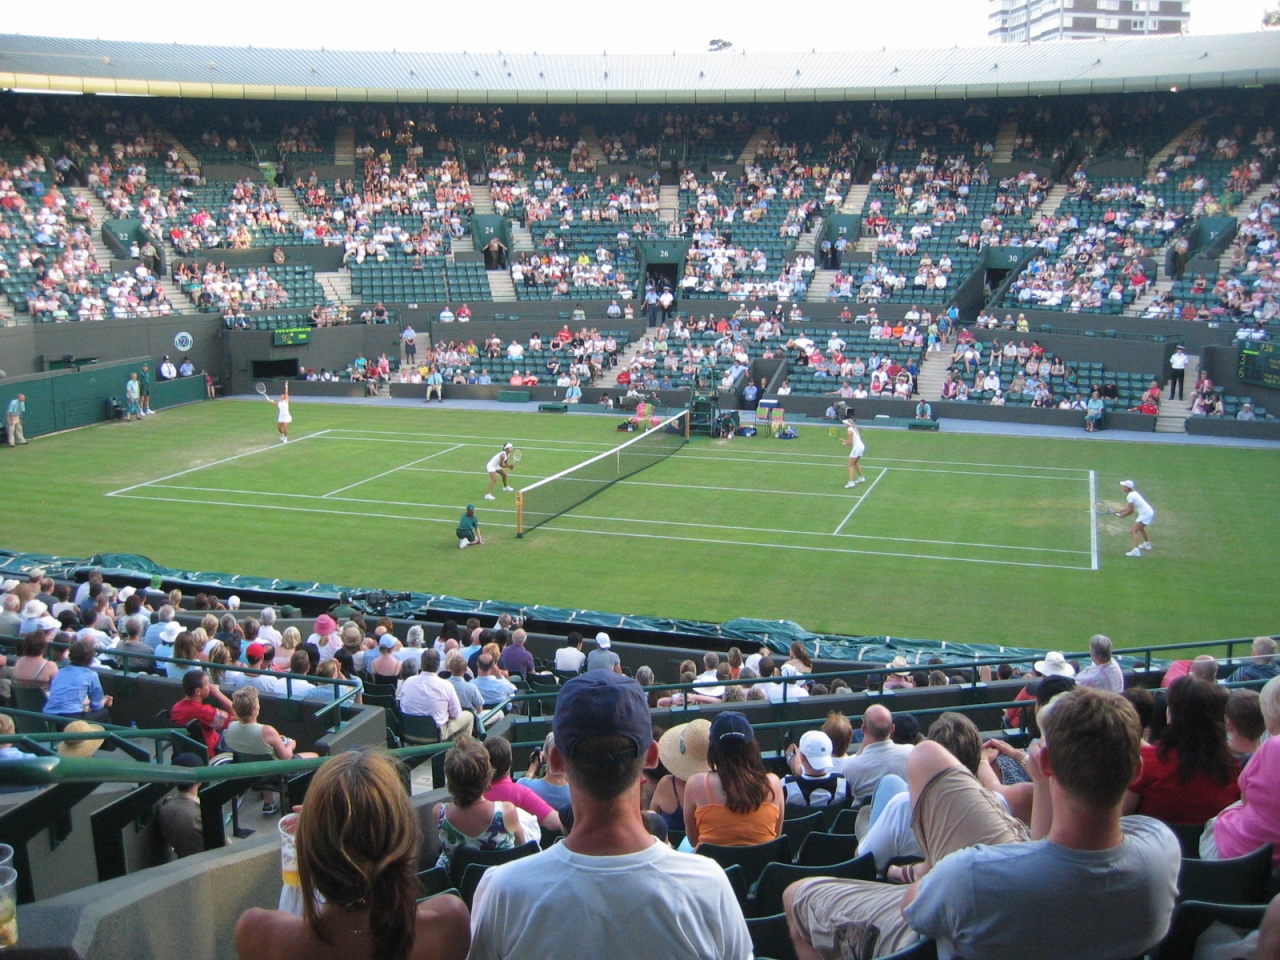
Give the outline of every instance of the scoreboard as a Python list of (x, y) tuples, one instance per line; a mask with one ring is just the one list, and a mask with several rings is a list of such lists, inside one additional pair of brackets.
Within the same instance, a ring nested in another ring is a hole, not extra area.
[(1241, 348), (1237, 376), (1240, 381), (1280, 389), (1280, 344), (1266, 341), (1246, 342)]

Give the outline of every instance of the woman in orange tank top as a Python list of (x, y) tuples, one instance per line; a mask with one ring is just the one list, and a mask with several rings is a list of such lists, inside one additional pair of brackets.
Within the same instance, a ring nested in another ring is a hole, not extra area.
[(731, 846), (746, 846), (771, 841), (781, 834), (784, 814), (784, 794), (780, 779), (765, 770), (751, 724), (744, 714), (734, 711), (724, 711), (712, 723), (707, 758), (712, 772), (695, 774), (686, 784), (684, 796), (684, 818), (688, 840), (695, 848), (701, 843)]

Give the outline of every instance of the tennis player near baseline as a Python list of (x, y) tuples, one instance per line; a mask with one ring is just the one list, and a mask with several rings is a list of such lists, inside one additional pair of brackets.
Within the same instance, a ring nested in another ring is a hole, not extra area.
[(501, 478), (504, 492), (510, 492), (514, 489), (509, 485), (508, 470), (513, 467), (511, 456), (515, 446), (509, 442), (503, 445), (502, 450), (490, 458), (486, 467), (490, 480), (484, 499), (489, 500), (495, 499), (492, 493), (495, 483)]
[(1117, 517), (1126, 517), (1136, 513), (1136, 518), (1131, 530), (1134, 546), (1126, 555), (1132, 557), (1140, 557), (1144, 550), (1148, 551), (1152, 549), (1148, 527), (1153, 523), (1156, 513), (1147, 500), (1137, 490), (1133, 480), (1122, 480), (1121, 485), (1126, 491), (1127, 506), (1116, 513)]
[(843, 445), (850, 447), (848, 463), (848, 472), (849, 480), (844, 487), (851, 488), (858, 484), (866, 481), (860, 467), (860, 460), (865, 451), (865, 445), (862, 440), (854, 419), (851, 416), (843, 421), (847, 429), (847, 437), (841, 441)]

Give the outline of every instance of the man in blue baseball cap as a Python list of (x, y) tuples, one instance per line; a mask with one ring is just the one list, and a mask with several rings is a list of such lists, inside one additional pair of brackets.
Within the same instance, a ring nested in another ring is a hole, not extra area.
[(470, 960), (555, 956), (560, 960), (640, 960), (660, 955), (666, 958), (746, 960), (753, 951), (742, 911), (722, 869), (711, 859), (676, 851), (647, 832), (640, 805), (640, 783), (644, 767), (656, 765), (659, 754), (644, 690), (635, 680), (610, 671), (594, 670), (569, 680), (559, 691), (553, 723), (554, 741), (548, 757), (549, 771), (566, 775), (570, 790), (574, 826), (564, 841), (541, 853), (487, 871), (474, 898)]

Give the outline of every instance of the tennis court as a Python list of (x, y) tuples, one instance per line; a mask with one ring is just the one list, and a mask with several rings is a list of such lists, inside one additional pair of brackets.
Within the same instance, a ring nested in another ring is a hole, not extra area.
[(508, 549), (520, 551), (530, 538), (617, 538), (619, 547), (636, 540), (725, 545), (786, 555), (798, 551), (1075, 570), (1098, 570), (1094, 472), (1083, 468), (866, 457), (862, 463), (868, 482), (847, 490), (844, 449), (834, 439), (823, 453), (764, 438), (738, 438), (732, 441), (698, 440), (671, 453), (665, 449), (634, 476), (597, 483), (586, 503), (562, 488), (573, 483), (573, 467), (618, 447), (609, 441), (512, 437), (525, 454), (512, 482), (520, 489), (570, 470), (569, 476), (533, 490), (555, 489), (543, 511), (552, 518), (517, 542), (515, 496), (496, 489), (494, 502), (481, 500), (488, 482), (483, 466), (501, 442), (476, 435), (339, 428), (323, 430), (108, 492), (109, 497), (232, 508), (453, 526), (466, 502), (478, 504), (489, 539), (511, 539)]

